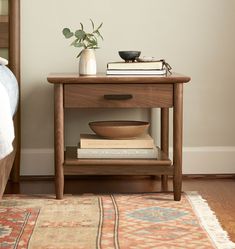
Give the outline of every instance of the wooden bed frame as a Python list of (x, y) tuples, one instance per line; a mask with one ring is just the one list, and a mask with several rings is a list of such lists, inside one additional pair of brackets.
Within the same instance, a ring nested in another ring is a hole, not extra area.
[[(8, 16), (0, 15), (0, 37), (1, 35), (0, 44), (0, 48), (8, 48), (9, 54), (9, 67), (16, 77), (18, 81), (20, 90), (20, 0), (9, 0), (9, 12)], [(20, 146), (21, 142), (20, 131), (20, 96), (19, 98), (19, 103), (17, 111), (14, 116), (15, 138), (13, 144), (14, 148), (13, 152), (4, 158), (0, 160), (0, 199), (4, 192), (7, 182), (9, 178), (14, 182), (19, 182), (20, 166)]]

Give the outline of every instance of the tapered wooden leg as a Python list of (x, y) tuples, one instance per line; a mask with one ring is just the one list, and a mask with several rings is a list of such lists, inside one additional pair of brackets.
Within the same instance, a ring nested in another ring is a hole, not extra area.
[[(168, 157), (169, 151), (169, 108), (161, 108), (161, 149)], [(168, 176), (166, 175), (162, 175), (161, 178), (161, 186), (163, 191), (167, 191), (168, 189)]]
[(63, 98), (63, 84), (55, 84), (54, 87), (54, 133), (55, 163), (55, 183), (56, 197), (57, 199), (61, 199), (63, 198), (64, 186), (64, 175), (63, 171), (64, 155), (64, 119)]
[(168, 191), (168, 175), (161, 175), (161, 190), (164, 191)]
[(174, 200), (178, 201), (181, 199), (182, 181), (182, 145), (183, 115), (183, 85), (184, 84), (180, 83), (178, 84), (174, 84), (174, 98), (173, 119), (173, 159), (174, 173), (173, 180), (174, 196)]

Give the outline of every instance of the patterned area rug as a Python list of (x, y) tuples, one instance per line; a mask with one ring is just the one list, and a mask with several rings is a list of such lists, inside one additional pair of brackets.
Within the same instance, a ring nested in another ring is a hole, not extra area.
[(172, 194), (156, 193), (137, 194), (93, 195), (67, 196), (62, 200), (55, 200), (54, 196), (21, 196), (13, 195), (5, 196), (0, 202), (0, 249), (12, 248), (55, 249), (120, 249), (148, 249), (152, 248), (163, 249), (185, 249), (190, 248), (197, 249), (224, 248), (228, 249), (235, 248), (234, 244), (230, 241), (225, 231), (223, 231), (215, 217), (205, 201), (195, 192), (183, 194), (181, 202), (173, 201)]

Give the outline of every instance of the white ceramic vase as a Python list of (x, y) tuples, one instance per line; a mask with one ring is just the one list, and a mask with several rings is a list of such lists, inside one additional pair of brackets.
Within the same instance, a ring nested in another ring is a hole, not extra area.
[(96, 75), (97, 69), (96, 63), (96, 59), (94, 49), (84, 49), (81, 54), (80, 58), (79, 67), (79, 74), (82, 75)]

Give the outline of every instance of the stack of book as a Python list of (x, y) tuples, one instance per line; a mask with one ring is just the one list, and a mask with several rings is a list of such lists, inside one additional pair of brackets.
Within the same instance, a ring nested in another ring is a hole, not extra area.
[(166, 69), (164, 60), (160, 60), (158, 61), (138, 62), (111, 62), (107, 64), (107, 69), (106, 74), (109, 75), (164, 75), (167, 73), (167, 69)]
[(77, 158), (84, 159), (143, 159), (156, 159), (158, 155), (157, 154), (157, 150), (154, 144), (154, 140), (150, 135), (146, 134), (136, 138), (132, 139), (120, 139), (122, 140), (114, 139), (106, 139), (93, 134), (80, 134), (80, 142), (77, 149)]

